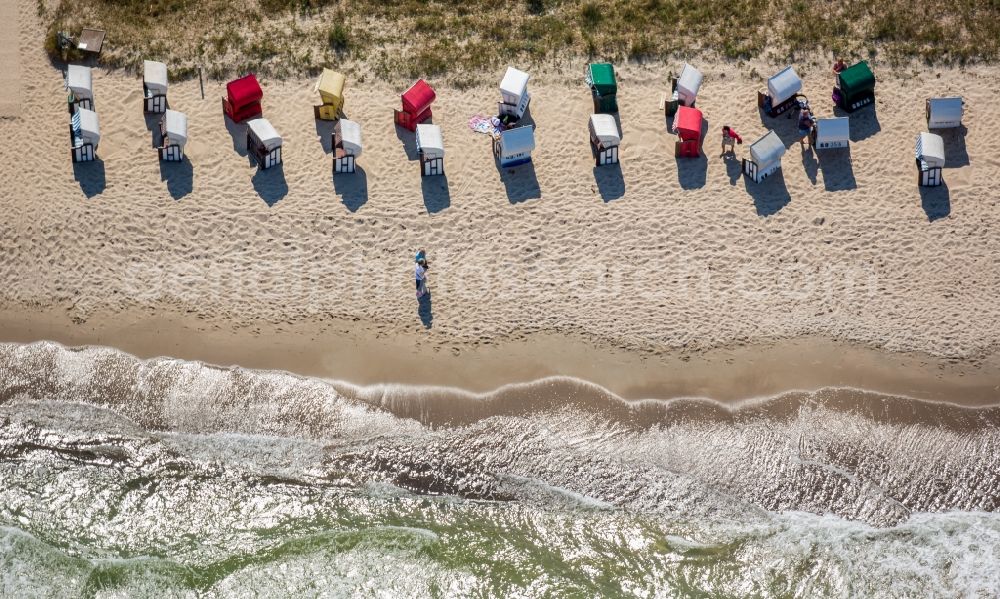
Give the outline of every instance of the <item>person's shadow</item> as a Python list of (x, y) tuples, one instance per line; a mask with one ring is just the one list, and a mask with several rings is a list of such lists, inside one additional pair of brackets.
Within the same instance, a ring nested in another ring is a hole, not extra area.
[(431, 328), (433, 319), (431, 293), (428, 289), (418, 300), (418, 314), (422, 323), (425, 328)]
[(736, 186), (742, 174), (742, 160), (738, 158), (734, 153), (726, 153), (721, 156), (725, 162), (727, 174), (731, 186)]
[(816, 185), (818, 180), (819, 162), (814, 149), (810, 146), (801, 148), (802, 161), (804, 169), (812, 185)]

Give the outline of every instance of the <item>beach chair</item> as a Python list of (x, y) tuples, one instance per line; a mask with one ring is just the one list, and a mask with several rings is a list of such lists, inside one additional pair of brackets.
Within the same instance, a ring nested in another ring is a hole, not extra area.
[(501, 167), (511, 167), (526, 163), (531, 161), (531, 154), (535, 147), (534, 127), (527, 125), (504, 130), (494, 138), (494, 153), (498, 160)]
[(90, 110), (94, 110), (94, 101), (92, 77), (92, 72), (90, 67), (79, 65), (68, 65), (64, 84), (68, 93), (67, 98), (69, 114), (73, 114), (79, 108), (84, 108)]
[(742, 172), (753, 181), (759, 183), (781, 168), (781, 160), (786, 150), (784, 144), (775, 131), (769, 129), (767, 133), (749, 146), (750, 157), (742, 159)]
[(621, 138), (615, 118), (608, 114), (592, 114), (589, 123), (589, 127), (591, 147), (596, 166), (602, 166), (615, 164), (619, 163), (619, 149)]
[(268, 120), (263, 118), (257, 118), (247, 122), (247, 135), (246, 144), (248, 153), (260, 169), (267, 169), (282, 163), (282, 139)]
[(70, 133), (72, 162), (76, 163), (92, 161), (96, 158), (96, 153), (101, 136), (98, 117), (95, 111), (80, 107), (71, 115), (69, 129)]
[(758, 106), (769, 116), (773, 118), (799, 106), (798, 102), (802, 85), (802, 81), (792, 66), (788, 66), (770, 78), (767, 83), (767, 93), (758, 91)]
[(923, 132), (918, 135), (915, 146), (915, 155), (918, 172), (918, 185), (923, 186), (940, 186), (943, 182), (942, 171), (945, 165), (944, 142), (941, 136), (927, 132)]
[(501, 100), (498, 104), (498, 116), (512, 116), (515, 121), (522, 118), (529, 105), (531, 97), (527, 90), (527, 86), (530, 75), (513, 67), (508, 67), (500, 84)]
[(178, 162), (184, 160), (184, 150), (188, 137), (187, 118), (184, 113), (167, 109), (160, 120), (159, 125), (162, 141), (158, 151), (160, 160)]
[(417, 124), (416, 129), (416, 144), (419, 155), (422, 176), (436, 176), (444, 174), (444, 152), (442, 131), (439, 126), (431, 124)]
[(144, 98), (143, 109), (145, 113), (163, 113), (167, 108), (167, 98), (168, 78), (166, 65), (161, 62), (144, 60), (143, 79), (143, 94)]
[(431, 106), (436, 97), (436, 92), (421, 78), (401, 95), (402, 110), (394, 110), (394, 123), (411, 131), (416, 131), (418, 125), (432, 118)]
[(321, 105), (314, 105), (314, 118), (322, 120), (336, 120), (342, 116), (344, 103), (344, 90), (346, 83), (346, 77), (341, 73), (325, 68), (314, 86), (314, 92), (319, 94)]
[(334, 151), (333, 168), (335, 174), (344, 173), (354, 173), (356, 169), (356, 159), (361, 155), (362, 149), (361, 128), (359, 124), (347, 119), (340, 119), (335, 126), (332, 139)]
[(239, 123), (262, 116), (261, 100), (263, 96), (262, 90), (256, 78), (252, 73), (227, 83), (227, 96), (222, 98), (223, 112), (235, 123)]

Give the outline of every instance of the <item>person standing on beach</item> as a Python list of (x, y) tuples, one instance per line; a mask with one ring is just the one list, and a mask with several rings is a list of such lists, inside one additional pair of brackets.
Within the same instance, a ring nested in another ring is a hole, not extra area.
[(415, 272), (416, 296), (418, 299), (427, 293), (426, 283), (427, 275), (427, 271), (429, 268), (429, 263), (426, 258), (426, 253), (424, 249), (419, 249), (415, 258)]
[(722, 126), (722, 156), (727, 155), (727, 145), (729, 148), (729, 152), (735, 154), (735, 144), (742, 144), (743, 142), (742, 138), (734, 129), (727, 125)]

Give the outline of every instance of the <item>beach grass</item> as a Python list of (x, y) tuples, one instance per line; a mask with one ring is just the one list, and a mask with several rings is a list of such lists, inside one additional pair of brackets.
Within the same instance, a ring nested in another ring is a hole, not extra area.
[(167, 61), (175, 78), (191, 75), (201, 66), (210, 77), (225, 78), (248, 71), (279, 78), (315, 73), (331, 64), (348, 71), (361, 66), (381, 79), (446, 76), (455, 81), (467, 81), (476, 72), (513, 61), (524, 64), (575, 59), (646, 60), (703, 56), (735, 60), (763, 56), (778, 61), (818, 52), (897, 63), (916, 60), (932, 64), (958, 64), (995, 60), (1000, 52), (1000, 0), (929, 0), (918, 5), (898, 0), (765, 2), (761, 0), (723, 0), (699, 3), (680, 0), (525, 0), (500, 4), (483, 0), (367, 2), (319, 0), (38, 0), (38, 12), (47, 26), (46, 48), (55, 59), (76, 58), (61, 55), (56, 43), (57, 31), (76, 33), (83, 26), (103, 28), (109, 33), (100, 61), (106, 67), (139, 70), (144, 58)]

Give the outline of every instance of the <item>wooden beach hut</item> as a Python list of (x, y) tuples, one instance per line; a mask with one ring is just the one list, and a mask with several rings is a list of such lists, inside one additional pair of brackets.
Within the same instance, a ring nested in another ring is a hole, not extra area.
[(531, 153), (535, 147), (534, 127), (529, 125), (503, 130), (494, 140), (494, 152), (498, 159), (501, 167), (511, 167), (531, 161)]
[(783, 142), (774, 130), (769, 130), (767, 133), (749, 146), (750, 158), (742, 160), (742, 171), (755, 182), (761, 182), (781, 167), (781, 160), (786, 150)]
[(593, 98), (595, 113), (613, 114), (619, 111), (616, 98), (617, 92), (617, 83), (613, 65), (606, 63), (593, 63), (588, 65), (586, 75), (586, 81), (590, 87)]
[(94, 100), (92, 78), (92, 72), (90, 67), (79, 65), (68, 65), (65, 82), (65, 86), (68, 93), (67, 99), (69, 112), (74, 113), (77, 108), (84, 108), (90, 110), (94, 110)]
[(412, 131), (416, 131), (418, 125), (432, 118), (431, 106), (436, 98), (435, 92), (426, 81), (420, 79), (401, 95), (402, 110), (394, 110), (394, 119), (396, 124)]
[(529, 74), (509, 66), (506, 71), (504, 76), (500, 83), (501, 102), (498, 103), (498, 116), (511, 116), (516, 120), (522, 118), (530, 102), (531, 97), (527, 90), (527, 86), (530, 76)]
[(444, 175), (444, 151), (442, 131), (438, 125), (428, 124), (417, 124), (416, 129), (416, 144), (419, 155), (422, 176)]
[(833, 99), (836, 105), (847, 112), (852, 112), (860, 108), (874, 103), (875, 99), (874, 91), (876, 82), (875, 77), (866, 61), (860, 61), (837, 74), (837, 85), (833, 91)]
[(961, 126), (964, 113), (964, 103), (962, 97), (938, 97), (926, 99), (926, 116), (928, 129), (956, 128)]
[(346, 119), (339, 119), (333, 131), (333, 142), (334, 154), (333, 167), (334, 173), (354, 173), (356, 169), (356, 160), (361, 154), (363, 149), (360, 125), (356, 122)]
[(621, 138), (615, 118), (608, 114), (592, 114), (589, 122), (590, 142), (597, 166), (615, 164), (619, 162), (619, 149)]
[(159, 124), (162, 142), (158, 150), (160, 160), (169, 161), (182, 161), (184, 157), (184, 150), (188, 137), (188, 124), (186, 114), (166, 108)]
[(941, 136), (927, 132), (922, 132), (917, 136), (915, 151), (916, 164), (918, 171), (918, 181), (920, 186), (938, 186), (942, 184), (942, 171), (945, 165), (944, 142)]
[(675, 145), (675, 156), (699, 158), (703, 124), (704, 120), (701, 111), (695, 108), (687, 106), (679, 106), (675, 114), (672, 125), (672, 130), (679, 138)]
[(773, 117), (779, 116), (794, 107), (798, 107), (798, 97), (802, 87), (802, 81), (792, 66), (788, 66), (770, 78), (767, 83), (767, 93), (758, 91), (758, 105), (768, 116)]
[(79, 106), (70, 118), (71, 157), (73, 162), (87, 162), (95, 159), (100, 139), (100, 130), (98, 117), (95, 111)]
[(260, 102), (263, 96), (262, 90), (256, 78), (252, 73), (227, 83), (227, 96), (222, 99), (224, 113), (234, 122), (239, 123), (262, 116), (262, 110)]
[(248, 120), (247, 127), (247, 138), (246, 142), (248, 153), (254, 160), (260, 169), (266, 169), (282, 163), (282, 139), (268, 120), (263, 118)]
[(168, 78), (166, 65), (161, 62), (144, 60), (143, 67), (143, 93), (144, 99), (143, 110), (147, 113), (163, 113), (167, 108), (167, 100)]
[(849, 127), (850, 119), (847, 117), (816, 118), (815, 124), (810, 133), (812, 146), (818, 150), (823, 149), (845, 148), (849, 147), (850, 137), (850, 129)]
[(314, 87), (314, 92), (318, 93), (321, 103), (314, 106), (314, 118), (324, 120), (336, 120), (342, 116), (344, 103), (344, 90), (346, 83), (345, 75), (330, 69), (324, 68)]

